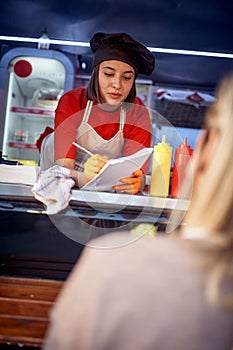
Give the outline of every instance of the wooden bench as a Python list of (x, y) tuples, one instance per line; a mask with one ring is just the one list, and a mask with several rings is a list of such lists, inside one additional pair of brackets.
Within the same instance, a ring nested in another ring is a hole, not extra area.
[(44, 337), (49, 323), (49, 312), (64, 282), (52, 280), (25, 278), (0, 276), (0, 344), (22, 345), (26, 347), (35, 347), (39, 348), (42, 346)]

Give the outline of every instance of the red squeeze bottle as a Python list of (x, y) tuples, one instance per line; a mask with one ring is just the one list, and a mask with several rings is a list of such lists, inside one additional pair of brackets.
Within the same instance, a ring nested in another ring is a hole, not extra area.
[(187, 145), (187, 137), (184, 137), (184, 139), (183, 144), (179, 145), (180, 146), (176, 148), (175, 153), (173, 172), (172, 180), (171, 193), (171, 197), (176, 198), (178, 198), (182, 183), (185, 177), (186, 170), (188, 165), (190, 165), (191, 158), (193, 151), (191, 147)]

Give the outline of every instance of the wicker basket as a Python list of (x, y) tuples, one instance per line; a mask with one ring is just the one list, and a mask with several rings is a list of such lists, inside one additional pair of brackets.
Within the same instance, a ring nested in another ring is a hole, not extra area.
[(155, 99), (155, 110), (157, 111), (173, 125), (176, 126), (192, 128), (196, 128), (200, 129), (203, 125), (205, 115), (208, 107), (200, 105), (201, 106), (196, 107), (192, 105), (176, 102), (170, 100), (162, 99), (163, 100)]

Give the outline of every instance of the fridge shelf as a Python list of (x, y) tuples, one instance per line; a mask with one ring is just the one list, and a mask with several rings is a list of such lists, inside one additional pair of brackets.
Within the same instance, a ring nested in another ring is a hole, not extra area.
[(14, 113), (19, 113), (28, 115), (29, 114), (43, 116), (54, 117), (55, 115), (55, 111), (51, 110), (42, 109), (38, 108), (26, 107), (18, 107), (13, 106), (10, 110)]
[(28, 149), (37, 150), (37, 148), (36, 144), (27, 143), (21, 142), (8, 142), (8, 147), (18, 148), (23, 149)]

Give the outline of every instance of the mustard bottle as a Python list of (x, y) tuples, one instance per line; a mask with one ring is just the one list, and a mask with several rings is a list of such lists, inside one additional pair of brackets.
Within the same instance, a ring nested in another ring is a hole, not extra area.
[(167, 197), (169, 193), (170, 175), (171, 168), (172, 152), (172, 148), (166, 141), (166, 135), (163, 135), (162, 142), (159, 142), (154, 148), (152, 164), (151, 182), (150, 187), (150, 195), (158, 197)]

